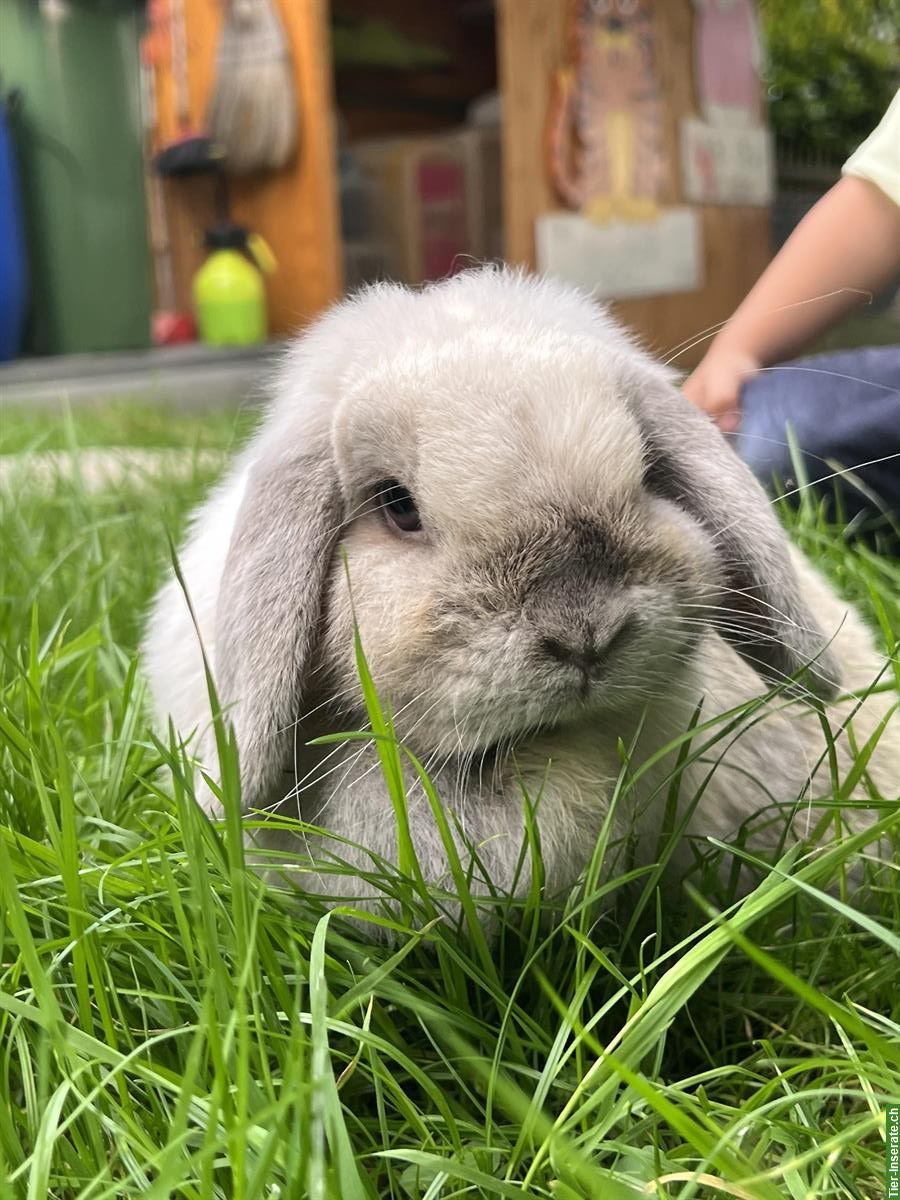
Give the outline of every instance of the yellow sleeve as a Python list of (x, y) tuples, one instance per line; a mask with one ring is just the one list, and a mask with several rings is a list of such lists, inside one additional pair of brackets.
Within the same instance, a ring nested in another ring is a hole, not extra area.
[(898, 89), (887, 111), (878, 126), (847, 160), (842, 169), (842, 174), (866, 179), (878, 186), (894, 203), (900, 206), (900, 89)]

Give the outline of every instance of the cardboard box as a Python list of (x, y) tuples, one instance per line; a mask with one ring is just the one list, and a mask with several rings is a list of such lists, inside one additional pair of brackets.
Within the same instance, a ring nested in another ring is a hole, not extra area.
[(475, 262), (499, 255), (501, 248), (499, 136), (495, 129), (470, 129), (427, 137), (408, 137), (356, 143), (351, 150), (372, 184), (374, 234), (387, 248), (390, 277), (413, 285), (453, 274)]

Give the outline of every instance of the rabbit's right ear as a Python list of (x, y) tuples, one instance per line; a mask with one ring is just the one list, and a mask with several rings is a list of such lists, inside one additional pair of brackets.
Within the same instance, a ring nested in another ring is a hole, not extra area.
[(266, 805), (292, 751), (295, 724), (303, 711), (310, 660), (319, 631), (325, 583), (342, 523), (340, 492), (330, 457), (307, 454), (260, 461), (253, 465), (234, 527), (221, 584), (217, 610), (215, 665), (221, 703), (234, 725), (240, 762), (243, 808)]
[(728, 619), (720, 625), (722, 634), (756, 671), (773, 682), (783, 682), (790, 676), (801, 675), (805, 691), (828, 701), (838, 693), (841, 670), (825, 633), (802, 595), (790, 558), (787, 539), (762, 488), (710, 420), (666, 382), (661, 388), (658, 382), (642, 388), (637, 404), (648, 451), (646, 481), (650, 487), (691, 514), (711, 535), (723, 573), (723, 590), (720, 600)]

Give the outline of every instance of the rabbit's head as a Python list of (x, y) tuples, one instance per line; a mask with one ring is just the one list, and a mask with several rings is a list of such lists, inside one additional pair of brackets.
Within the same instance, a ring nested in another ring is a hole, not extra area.
[(821, 632), (798, 594), (785, 539), (760, 488), (711, 423), (680, 396), (666, 372), (647, 357), (590, 301), (559, 285), (503, 271), (480, 270), (415, 293), (382, 285), (339, 307), (298, 343), (283, 367), (273, 411), (250, 453), (252, 464), (232, 539), (219, 597), (216, 666), (224, 697), (233, 702), (246, 804), (265, 802), (309, 710), (331, 699), (347, 729), (364, 714), (354, 650), (354, 621), (381, 698), (393, 713), (399, 736), (425, 757), (475, 754), (593, 714), (609, 723), (676, 689), (704, 637), (714, 627), (767, 679), (779, 682), (803, 671), (805, 688), (830, 696), (838, 675)]

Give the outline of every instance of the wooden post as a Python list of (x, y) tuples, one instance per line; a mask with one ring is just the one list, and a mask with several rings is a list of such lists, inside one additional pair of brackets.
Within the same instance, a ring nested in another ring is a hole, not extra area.
[[(252, 178), (228, 180), (230, 217), (260, 233), (272, 247), (279, 269), (267, 281), (271, 333), (287, 334), (306, 323), (341, 293), (339, 212), (337, 197), (333, 94), (329, 46), (327, 0), (278, 0), (278, 8), (291, 49), (299, 111), (299, 140), (297, 157), (283, 170)], [(204, 180), (166, 180), (164, 191), (167, 223), (172, 252), (178, 308), (190, 309), (190, 280), (203, 259), (202, 239), (204, 228), (216, 218), (211, 186)], [(223, 12), (217, 0), (182, 0), (186, 27), (191, 129), (202, 132), (216, 67), (216, 51)], [(179, 127), (171, 59), (167, 54), (155, 70), (157, 119), (154, 138), (157, 149), (184, 135)]]
[[(506, 256), (512, 262), (535, 267), (534, 222), (540, 214), (562, 207), (550, 184), (545, 170), (544, 133), (553, 75), (565, 60), (565, 33), (570, 0), (497, 0), (499, 73), (503, 107), (503, 165)], [(700, 205), (705, 281), (699, 290), (614, 302), (611, 309), (628, 325), (638, 332), (653, 352), (667, 358), (679, 344), (700, 338), (706, 330), (730, 316), (770, 259), (770, 211), (765, 207)], [(683, 204), (679, 155), (679, 125), (682, 118), (696, 112), (693, 90), (692, 11), (690, 0), (656, 0), (657, 62), (665, 113), (664, 139), (670, 168), (662, 193), (662, 204)], [(672, 365), (686, 368), (699, 361), (706, 343), (702, 341), (677, 355)]]

